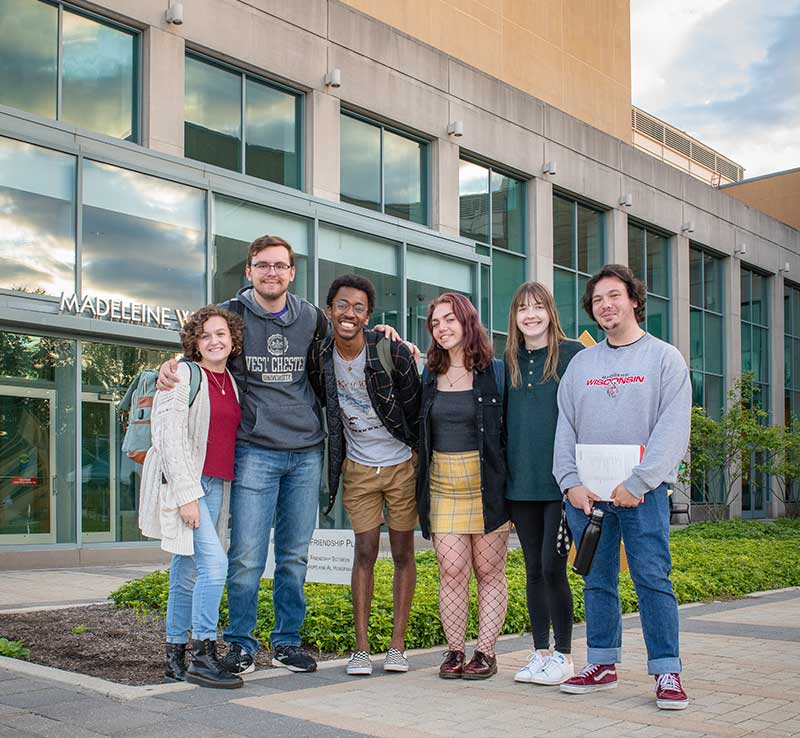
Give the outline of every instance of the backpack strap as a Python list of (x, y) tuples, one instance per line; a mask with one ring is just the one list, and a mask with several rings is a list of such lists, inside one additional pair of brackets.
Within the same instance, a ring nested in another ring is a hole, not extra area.
[(396, 369), (391, 352), (391, 340), (383, 336), (376, 344), (377, 355), (382, 368), (389, 376), (391, 379)]
[(189, 407), (191, 407), (198, 396), (201, 385), (201, 368), (194, 362), (187, 362), (190, 370), (190, 382)]
[(244, 306), (242, 302), (238, 300), (238, 298), (234, 297), (229, 300), (227, 309), (237, 315), (242, 319), (244, 315)]
[(316, 306), (311, 305), (316, 310), (317, 318), (313, 342), (319, 342), (327, 337), (329, 324), (327, 316), (323, 310)]

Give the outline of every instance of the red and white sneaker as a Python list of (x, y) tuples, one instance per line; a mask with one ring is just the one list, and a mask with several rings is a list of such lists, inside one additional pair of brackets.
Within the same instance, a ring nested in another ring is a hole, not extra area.
[(681, 683), (680, 676), (678, 673), (665, 673), (656, 676), (656, 683), (655, 687), (657, 707), (661, 709), (674, 710), (680, 710), (688, 707), (689, 701)]
[(616, 688), (618, 684), (616, 668), (615, 664), (607, 664), (603, 665), (588, 663), (577, 675), (567, 680), (560, 685), (560, 691), (573, 694), (582, 694), (597, 691)]

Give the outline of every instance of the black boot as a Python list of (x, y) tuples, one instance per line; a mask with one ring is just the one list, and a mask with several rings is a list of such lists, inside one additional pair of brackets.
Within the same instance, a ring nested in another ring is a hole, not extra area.
[(186, 669), (185, 662), (186, 644), (174, 643), (166, 643), (165, 675), (168, 679), (176, 681), (185, 681)]
[(212, 688), (235, 689), (243, 686), (243, 681), (239, 676), (229, 673), (218, 659), (215, 640), (196, 640), (192, 639), (192, 649), (191, 662), (187, 671), (185, 680), (190, 683)]

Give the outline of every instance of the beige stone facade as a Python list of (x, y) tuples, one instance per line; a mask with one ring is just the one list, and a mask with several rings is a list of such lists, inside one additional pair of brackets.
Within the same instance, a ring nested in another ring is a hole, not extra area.
[(767, 214), (795, 228), (800, 230), (800, 168), (758, 177), (725, 187), (726, 193)]

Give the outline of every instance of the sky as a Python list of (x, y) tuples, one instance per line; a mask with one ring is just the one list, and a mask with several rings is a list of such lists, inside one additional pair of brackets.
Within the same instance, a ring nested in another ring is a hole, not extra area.
[(632, 72), (632, 104), (667, 121), (746, 168), (744, 178), (800, 167), (800, 0), (631, 0)]

